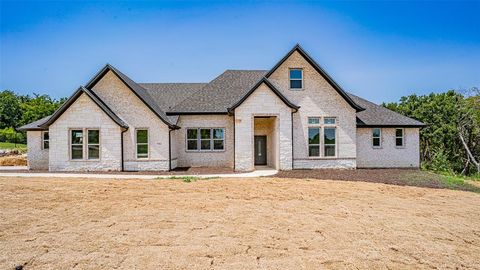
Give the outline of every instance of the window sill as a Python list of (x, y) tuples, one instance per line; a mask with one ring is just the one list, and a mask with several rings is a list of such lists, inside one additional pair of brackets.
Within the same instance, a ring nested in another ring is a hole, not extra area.
[(336, 156), (332, 157), (334, 156), (330, 157), (308, 157), (309, 160), (329, 160), (334, 159), (338, 159), (340, 158)]
[(289, 88), (290, 91), (303, 91), (306, 89), (304, 88)]

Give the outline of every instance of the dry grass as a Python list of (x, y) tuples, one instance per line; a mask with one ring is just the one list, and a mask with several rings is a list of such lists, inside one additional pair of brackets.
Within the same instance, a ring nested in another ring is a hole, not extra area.
[(0, 157), (0, 166), (27, 166), (27, 157), (22, 155), (14, 155), (12, 156), (8, 156)]
[(384, 268), (396, 269), (415, 268), (478, 268), (480, 259), (480, 195), (475, 193), (442, 189), (430, 189), (359, 182), (263, 178), (251, 179), (216, 179), (186, 183), (181, 180), (117, 180), (0, 178), (0, 269), (8, 269), (23, 264), (25, 269), (211, 269), (253, 269)]

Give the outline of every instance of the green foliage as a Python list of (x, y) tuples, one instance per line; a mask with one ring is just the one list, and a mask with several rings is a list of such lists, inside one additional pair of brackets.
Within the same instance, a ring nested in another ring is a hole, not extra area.
[(422, 166), (429, 169), (445, 172), (471, 174), (476, 171), (468, 156), (460, 139), (460, 134), (462, 134), (473, 156), (479, 161), (480, 157), (480, 97), (478, 88), (472, 88), (468, 93), (462, 94), (451, 90), (444, 93), (432, 94), (420, 96), (414, 95), (402, 97), (398, 103), (393, 103), (383, 104), (385, 107), (425, 123), (428, 125), (420, 130), (420, 142)]
[(26, 136), (25, 132), (18, 132), (14, 129), (21, 126), (35, 121), (52, 114), (66, 99), (63, 98), (58, 100), (54, 99), (47, 95), (42, 95), (34, 94), (33, 96), (25, 95), (18, 95), (9, 90), (0, 91), (0, 142), (17, 142), (26, 143)]
[(19, 152), (25, 152), (27, 147), (25, 144), (21, 144), (17, 143), (18, 144), (7, 142), (0, 142), (0, 149), (5, 150), (10, 150), (17, 149), (21, 151)]

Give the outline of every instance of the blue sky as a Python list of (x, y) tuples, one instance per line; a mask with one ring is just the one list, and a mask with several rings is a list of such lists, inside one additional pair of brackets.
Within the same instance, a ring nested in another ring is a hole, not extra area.
[(0, 0), (0, 89), (10, 89), (23, 94), (47, 93), (55, 97), (69, 96), (78, 86), (84, 84), (106, 63), (110, 63), (138, 82), (208, 82), (226, 69), (269, 69), (298, 42), (344, 89), (378, 103), (398, 100), (402, 95), (419, 94), (480, 86), (480, 23), (478, 19), (480, 1), (472, 2), (330, 2), (231, 2), (209, 1), (181, 2), (136, 1), (110, 2), (74, 1), (70, 2), (28, 2)]

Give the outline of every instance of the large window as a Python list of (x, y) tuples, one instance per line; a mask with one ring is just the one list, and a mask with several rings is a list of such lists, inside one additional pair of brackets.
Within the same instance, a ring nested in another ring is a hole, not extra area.
[(309, 156), (312, 157), (319, 157), (320, 155), (320, 128), (318, 127), (310, 127), (308, 128), (308, 132), (309, 140), (308, 138), (309, 148)]
[(404, 129), (402, 128), (396, 128), (395, 131), (395, 141), (396, 147), (403, 147), (404, 145)]
[(147, 158), (148, 158), (149, 152), (149, 145), (148, 140), (149, 142), (148, 134), (148, 130), (146, 129), (137, 129), (136, 132), (136, 155), (138, 159)]
[(336, 155), (336, 128), (335, 128), (328, 127), (324, 128), (324, 156), (327, 157), (335, 157)]
[(296, 90), (301, 89), (303, 89), (303, 70), (301, 69), (290, 69), (289, 72), (290, 85), (290, 89)]
[(90, 129), (88, 130), (87, 131), (87, 149), (88, 159), (99, 159), (100, 157), (100, 140), (99, 135), (100, 137), (99, 130), (97, 129)]
[(83, 140), (84, 142), (83, 134), (83, 130), (79, 129), (77, 130), (71, 130), (71, 159), (74, 160), (83, 159)]
[(324, 117), (323, 119), (320, 117), (308, 117), (308, 153), (309, 157), (336, 157), (336, 129), (337, 119), (334, 117)]
[(376, 148), (380, 148), (381, 146), (381, 129), (379, 128), (372, 128), (372, 146)]
[(186, 145), (186, 149), (189, 151), (220, 151), (225, 149), (225, 128), (187, 128)]
[(49, 149), (49, 133), (48, 131), (44, 131), (43, 133), (42, 131), (42, 149)]

